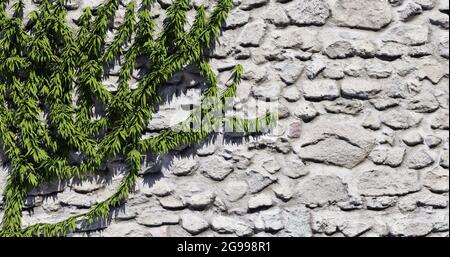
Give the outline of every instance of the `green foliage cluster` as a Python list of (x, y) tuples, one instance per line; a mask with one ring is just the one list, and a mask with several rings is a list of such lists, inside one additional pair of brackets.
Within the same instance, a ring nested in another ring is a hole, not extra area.
[[(108, 216), (111, 208), (122, 205), (132, 190), (145, 153), (164, 154), (182, 145), (198, 143), (212, 132), (212, 127), (221, 122), (211, 118), (211, 127), (203, 127), (198, 131), (176, 132), (168, 129), (153, 137), (142, 139), (144, 128), (152, 118), (156, 105), (161, 101), (159, 91), (174, 74), (190, 64), (194, 64), (209, 83), (203, 97), (213, 96), (222, 99), (234, 96), (243, 72), (241, 65), (235, 67), (231, 85), (224, 90), (220, 90), (217, 77), (206, 60), (204, 52), (218, 38), (221, 27), (233, 5), (231, 0), (220, 0), (209, 15), (204, 6), (197, 9), (195, 20), (186, 32), (186, 14), (189, 9), (189, 0), (175, 0), (167, 11), (167, 18), (161, 31), (157, 33), (152, 11), (153, 0), (144, 0), (139, 5), (132, 1), (126, 6), (124, 22), (116, 29), (113, 42), (106, 44), (106, 36), (116, 12), (121, 4), (121, 0), (107, 0), (94, 9), (86, 8), (77, 22), (78, 27), (76, 31), (69, 27), (64, 6), (65, 0), (42, 0), (38, 10), (29, 14), (29, 21), (23, 26), (24, 1), (17, 0), (12, 7), (12, 14), (8, 14), (7, 1), (0, 2), (0, 146), (7, 155), (12, 167), (7, 183), (5, 194), (4, 213), (0, 236), (63, 236), (74, 231), (80, 221), (91, 223)], [(128, 166), (128, 173), (114, 194), (85, 213), (71, 217), (54, 224), (36, 224), (24, 228), (21, 222), (24, 199), (29, 191), (44, 183), (76, 177), (81, 179), (96, 172), (109, 158), (123, 156)], [(111, 94), (102, 83), (106, 66), (119, 62), (120, 67), (117, 93)], [(151, 65), (148, 71), (135, 89), (130, 89), (129, 84), (137, 60), (144, 56)], [(252, 121), (233, 118), (231, 123), (235, 127), (247, 128), (252, 124), (260, 127), (272, 119), (269, 115)], [(83, 163), (75, 165), (67, 162), (70, 151), (82, 152)], [(97, 102), (106, 107), (106, 115), (95, 120), (92, 109)], [(201, 114), (210, 113), (212, 107), (202, 107)], [(196, 118), (192, 115), (184, 124), (188, 125)]]

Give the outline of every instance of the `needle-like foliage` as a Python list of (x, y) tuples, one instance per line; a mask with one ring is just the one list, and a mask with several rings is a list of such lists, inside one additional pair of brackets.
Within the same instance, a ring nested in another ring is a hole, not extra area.
[[(139, 5), (133, 0), (127, 5), (123, 23), (116, 28), (112, 42), (107, 42), (107, 34), (111, 27), (111, 21), (120, 7), (121, 0), (107, 0), (94, 10), (87, 8), (77, 21), (78, 28), (75, 32), (68, 24), (64, 6), (65, 0), (42, 0), (37, 11), (28, 14), (29, 20), (25, 25), (23, 15), (24, 1), (18, 0), (11, 6), (5, 1), (0, 2), (0, 146), (8, 156), (12, 169), (6, 187), (3, 219), (1, 225), (0, 236), (63, 236), (74, 231), (79, 222), (91, 223), (108, 216), (111, 208), (122, 204), (132, 190), (145, 154), (149, 152), (156, 154), (164, 154), (186, 144), (191, 145), (199, 142), (212, 132), (214, 126), (220, 126), (227, 122), (233, 127), (247, 131), (253, 126), (259, 130), (273, 118), (270, 114), (265, 117), (250, 121), (236, 118), (229, 120), (210, 118), (209, 126), (202, 126), (200, 130), (189, 130), (176, 131), (168, 129), (153, 137), (142, 139), (144, 129), (151, 119), (157, 104), (161, 101), (159, 91), (173, 75), (188, 65), (195, 65), (207, 81), (208, 87), (203, 96), (221, 99), (218, 105), (201, 107), (200, 113), (204, 115), (224, 106), (226, 97), (234, 97), (243, 72), (241, 65), (236, 66), (230, 86), (221, 92), (216, 75), (205, 58), (204, 52), (219, 36), (220, 29), (233, 5), (232, 0), (220, 0), (209, 15), (204, 7), (198, 8), (195, 20), (188, 31), (186, 15), (190, 5), (189, 0), (176, 0), (167, 11), (167, 18), (160, 33), (156, 33), (156, 25), (151, 13), (153, 0), (143, 0)], [(37, 224), (25, 228), (21, 221), (25, 197), (30, 190), (44, 183), (76, 177), (81, 178), (94, 173), (102, 167), (107, 160), (119, 156), (124, 156), (128, 167), (128, 173), (114, 194), (85, 213), (70, 217), (54, 224)], [(109, 92), (102, 82), (107, 67), (117, 64), (121, 67), (118, 73), (117, 92)], [(145, 75), (138, 83), (137, 88), (131, 89), (129, 85), (138, 58), (146, 58), (150, 65)], [(68, 156), (73, 151), (82, 153), (83, 161), (78, 164), (69, 163)], [(100, 104), (106, 108), (106, 114), (99, 118), (94, 117), (92, 107)], [(198, 117), (191, 115), (185, 123), (188, 128)]]

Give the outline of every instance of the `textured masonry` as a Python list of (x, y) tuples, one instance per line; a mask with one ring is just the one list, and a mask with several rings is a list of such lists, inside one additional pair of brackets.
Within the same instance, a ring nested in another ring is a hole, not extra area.
[[(265, 97), (278, 100), (280, 120), (277, 133), (254, 138), (218, 133), (202, 144), (159, 157), (149, 155), (142, 167), (135, 194), (120, 208), (115, 209), (108, 221), (78, 227), (73, 236), (213, 236), (221, 235), (248, 236), (449, 236), (449, 59), (449, 3), (445, 0), (236, 0), (219, 40), (209, 55), (223, 85), (227, 81), (235, 64), (242, 64), (247, 72), (239, 89), (240, 98)], [(124, 173), (123, 160), (109, 160), (102, 173), (85, 181), (66, 181), (45, 185), (30, 192), (23, 215), (25, 226), (41, 222), (55, 222), (82, 212), (112, 194)], [(180, 100), (203, 82), (196, 71), (189, 68), (172, 79), (165, 94), (181, 92)], [(171, 104), (164, 104), (147, 130), (149, 134), (167, 127), (171, 118), (176, 115)], [(98, 5), (102, 0), (68, 0), (66, 5), (70, 20), (77, 19), (84, 7)], [(161, 25), (171, 0), (157, 0), (153, 13)], [(9, 162), (0, 150), (0, 192), (4, 188)], [(114, 68), (105, 83), (111, 91), (115, 90)], [(192, 0), (192, 8), (205, 4), (213, 6), (216, 1)], [(123, 21), (124, 6), (114, 20), (115, 27)], [(26, 0), (26, 11), (33, 10), (38, 0)], [(80, 157), (73, 153), (72, 160), (76, 163)], [(124, 5), (131, 1), (123, 0)]]

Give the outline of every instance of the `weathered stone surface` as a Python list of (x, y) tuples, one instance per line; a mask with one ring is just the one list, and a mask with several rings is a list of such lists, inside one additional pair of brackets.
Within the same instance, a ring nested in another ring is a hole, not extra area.
[(242, 220), (235, 218), (224, 216), (219, 216), (212, 218), (211, 223), (211, 225), (212, 229), (220, 233), (233, 233), (237, 235), (238, 236), (248, 236), (252, 234), (253, 234), (253, 227), (248, 223)]
[(304, 102), (300, 104), (299, 104), (298, 108), (295, 112), (294, 115), (306, 122), (312, 121), (315, 118), (320, 114), (318, 112), (312, 103), (308, 103)]
[(402, 139), (405, 144), (409, 146), (414, 146), (423, 143), (423, 138), (418, 132), (414, 131), (412, 131), (403, 136)]
[(423, 11), (422, 6), (418, 4), (413, 2), (409, 2), (403, 7), (397, 11), (401, 20), (406, 21), (417, 15), (421, 14)]
[(376, 81), (360, 79), (346, 79), (342, 81), (341, 86), (341, 91), (344, 96), (351, 98), (364, 99), (368, 99), (378, 94), (381, 90), (381, 85)]
[(303, 94), (305, 99), (313, 101), (332, 100), (337, 99), (340, 95), (340, 90), (338, 84), (333, 80), (315, 80), (313, 81), (304, 81), (301, 85), (303, 89)]
[(334, 124), (331, 128), (329, 125), (330, 120), (322, 119), (311, 126), (303, 136), (302, 143), (294, 146), (294, 150), (303, 160), (322, 162), (348, 168), (354, 167), (364, 160), (373, 148), (374, 140), (371, 134), (362, 128), (349, 124), (344, 123), (340, 124)]
[(327, 103), (325, 106), (325, 110), (330, 113), (341, 114), (356, 115), (360, 113), (363, 109), (363, 105), (361, 101), (359, 100), (337, 99), (339, 100), (333, 101), (335, 102)]
[(290, 3), (286, 6), (287, 13), (293, 23), (297, 25), (323, 25), (326, 21), (330, 14), (329, 7), (327, 1), (323, 0), (295, 0)]
[(197, 160), (196, 160), (192, 158), (175, 158), (169, 170), (172, 174), (179, 176), (185, 176), (190, 174), (195, 171), (198, 167), (198, 165)]
[(225, 193), (227, 196), (228, 200), (232, 202), (237, 201), (244, 197), (248, 191), (248, 184), (244, 181), (232, 181), (228, 183), (227, 183), (224, 188)]
[(442, 209), (447, 207), (449, 201), (448, 197), (442, 195), (434, 194), (426, 190), (421, 191), (416, 193), (410, 194), (404, 197), (399, 201), (398, 206), (400, 210), (406, 212), (410, 212), (415, 210), (419, 207), (429, 207), (435, 209)]
[(257, 20), (244, 26), (244, 27), (239, 37), (239, 41), (241, 46), (247, 47), (251, 46), (256, 47), (254, 46), (259, 46), (265, 34), (266, 30), (266, 25), (264, 21), (262, 20)]
[(375, 169), (362, 172), (359, 177), (358, 186), (360, 194), (366, 196), (389, 196), (402, 195), (413, 192), (419, 191), (422, 187), (419, 179), (418, 173), (413, 170), (384, 168), (382, 169)]
[(215, 198), (216, 197), (214, 193), (209, 191), (205, 191), (205, 192), (198, 193), (193, 195), (189, 198), (186, 200), (189, 207), (190, 208), (196, 210), (203, 210), (207, 208), (214, 202)]
[(274, 208), (274, 209), (263, 211), (262, 210), (254, 220), (255, 228), (255, 229), (271, 233), (277, 232), (283, 229), (284, 227), (282, 213), (280, 209), (278, 208)]
[(440, 105), (438, 101), (434, 95), (428, 92), (424, 92), (416, 96), (409, 101), (407, 108), (410, 110), (414, 110), (415, 112), (422, 113), (426, 113), (433, 112), (439, 109)]
[(283, 220), (284, 218), (285, 227), (283, 231), (282, 236), (295, 237), (311, 237), (312, 233), (310, 225), (310, 221), (311, 215), (309, 210), (300, 204), (299, 206), (294, 206), (285, 208), (282, 210)]
[(209, 228), (209, 223), (204, 219), (194, 214), (188, 213), (181, 215), (180, 219), (182, 228), (184, 229), (193, 235), (199, 234), (200, 233), (204, 231)]
[(246, 172), (247, 174), (247, 182), (249, 186), (249, 192), (253, 194), (261, 191), (268, 186), (277, 181), (277, 178), (263, 171), (250, 170)]
[(383, 41), (388, 42), (393, 42), (411, 46), (420, 45), (427, 43), (429, 39), (429, 30), (427, 26), (415, 25), (411, 25), (401, 24), (403, 25), (398, 25), (390, 28), (383, 37)]
[(319, 175), (305, 180), (299, 183), (297, 187), (297, 200), (301, 203), (306, 205), (310, 207), (318, 207), (343, 201), (348, 199), (347, 185), (343, 183), (342, 179), (336, 176), (323, 176)]
[(382, 196), (378, 197), (365, 197), (367, 209), (372, 210), (382, 210), (393, 206), (397, 203), (398, 197), (394, 196)]
[(241, 2), (240, 9), (245, 10), (249, 10), (260, 7), (265, 5), (270, 1), (268, 0), (244, 0)]
[(248, 202), (248, 207), (250, 211), (258, 210), (259, 209), (271, 207), (273, 204), (274, 206), (274, 202), (271, 196), (267, 194), (263, 193), (256, 195), (251, 197)]
[(146, 226), (156, 226), (167, 225), (178, 224), (180, 220), (180, 216), (163, 210), (156, 210), (150, 209), (152, 210), (146, 210), (141, 213), (136, 219), (137, 223)]
[(392, 110), (385, 113), (381, 117), (381, 119), (382, 123), (391, 128), (399, 130), (400, 129), (407, 129), (419, 125), (422, 120), (423, 119), (409, 112), (401, 110)]
[(396, 147), (390, 148), (382, 146), (377, 146), (379, 147), (374, 148), (372, 152), (370, 153), (369, 157), (375, 164), (382, 165), (387, 165), (393, 167), (397, 167), (401, 165), (402, 164), (405, 153), (405, 148), (400, 147)]
[(248, 23), (249, 21), (250, 16), (249, 13), (238, 9), (235, 9), (231, 11), (225, 23), (225, 28), (228, 29), (233, 29), (244, 25)]
[[(320, 233), (324, 233), (328, 235), (334, 234), (335, 232), (340, 231), (346, 236), (351, 237), (355, 237), (360, 235), (368, 231), (372, 228), (372, 224), (366, 221), (363, 221), (362, 217), (364, 217), (363, 214), (358, 215), (358, 213), (349, 214), (345, 214), (340, 212), (328, 211), (318, 211), (312, 215), (312, 227), (313, 231)], [(367, 220), (368, 216), (363, 219)]]
[(435, 162), (433, 158), (428, 153), (425, 149), (418, 149), (411, 153), (412, 154), (408, 157), (407, 158), (406, 163), (407, 167), (414, 169), (421, 169), (427, 167), (431, 165)]
[(284, 62), (278, 63), (274, 65), (274, 69), (278, 72), (282, 81), (289, 85), (295, 83), (302, 73), (303, 71), (304, 66), (299, 62), (294, 62), (290, 61), (288, 62)]
[(390, 7), (386, 0), (375, 0), (371, 1), (359, 0), (337, 0), (333, 10), (333, 17), (339, 26), (354, 28), (374, 30), (379, 30), (392, 22), (392, 12)]
[(341, 59), (345, 58), (352, 57), (355, 55), (355, 50), (351, 43), (347, 41), (337, 41), (326, 47), (324, 51), (324, 54), (328, 56), (329, 58), (334, 59)]
[(205, 176), (218, 181), (222, 180), (230, 174), (233, 170), (233, 165), (222, 158), (217, 156), (210, 156), (212, 157), (207, 157), (203, 159), (200, 161), (199, 172)]
[(425, 174), (424, 181), (424, 186), (425, 186), (431, 191), (437, 193), (444, 193), (449, 191), (449, 173), (448, 169), (435, 168), (435, 169), (429, 171)]

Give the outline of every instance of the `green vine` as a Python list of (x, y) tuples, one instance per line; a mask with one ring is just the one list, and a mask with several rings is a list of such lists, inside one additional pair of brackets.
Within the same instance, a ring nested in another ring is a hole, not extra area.
[[(4, 0), (0, 4), (0, 146), (8, 156), (12, 169), (8, 179), (5, 193), (4, 214), (1, 226), (0, 236), (63, 236), (74, 231), (79, 221), (90, 223), (107, 217), (111, 208), (123, 204), (132, 190), (143, 160), (143, 155), (147, 153), (164, 154), (182, 145), (198, 143), (213, 131), (213, 127), (228, 122), (233, 128), (248, 131), (251, 126), (259, 129), (270, 123), (273, 117), (269, 112), (265, 117), (254, 120), (232, 119), (228, 121), (211, 117), (209, 126), (202, 126), (200, 130), (175, 131), (168, 129), (153, 137), (142, 139), (145, 126), (152, 118), (156, 105), (161, 101), (159, 91), (174, 74), (193, 63), (206, 79), (209, 85), (202, 96), (221, 98), (218, 105), (201, 107), (200, 112), (206, 118), (208, 113), (224, 106), (226, 97), (234, 97), (243, 72), (241, 65), (235, 67), (231, 85), (224, 90), (220, 90), (217, 77), (206, 60), (204, 52), (218, 37), (221, 27), (233, 5), (232, 0), (220, 0), (208, 16), (205, 6), (198, 8), (195, 19), (189, 30), (185, 30), (189, 0), (177, 0), (167, 9), (167, 18), (160, 33), (156, 33), (156, 26), (151, 14), (154, 0), (144, 0), (138, 5), (133, 1), (127, 5), (123, 23), (117, 27), (112, 42), (106, 43), (106, 36), (111, 27), (111, 22), (121, 4), (121, 0), (107, 0), (95, 9), (85, 9), (77, 22), (78, 28), (76, 32), (68, 26), (64, 0), (42, 0), (38, 10), (29, 14), (30, 19), (25, 26), (23, 17), (24, 1), (18, 0), (11, 6)], [(94, 173), (109, 159), (118, 156), (125, 156), (128, 167), (128, 173), (114, 194), (85, 213), (70, 217), (54, 224), (39, 224), (23, 227), (21, 221), (25, 197), (30, 190), (44, 183), (76, 177), (81, 178)], [(117, 93), (110, 93), (102, 83), (106, 68), (118, 63), (120, 67)], [(145, 56), (151, 67), (134, 90), (129, 85), (137, 59)], [(83, 157), (82, 164), (70, 164), (67, 157), (71, 151), (81, 152)], [(92, 111), (93, 105), (101, 103), (106, 109), (106, 114), (96, 120)], [(193, 114), (179, 126), (187, 128), (199, 118)], [(77, 95), (77, 102), (73, 102), (73, 95)]]

